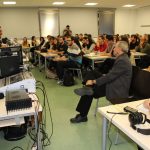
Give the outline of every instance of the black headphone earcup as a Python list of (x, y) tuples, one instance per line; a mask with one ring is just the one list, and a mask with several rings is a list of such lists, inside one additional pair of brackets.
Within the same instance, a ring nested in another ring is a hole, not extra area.
[[(143, 114), (141, 113), (138, 114), (139, 119), (139, 123), (137, 124), (141, 124), (143, 121)], [(145, 122), (145, 119), (144, 120)]]
[(130, 113), (132, 114), (129, 114), (129, 120), (131, 124), (131, 125), (135, 125), (137, 121), (137, 118), (135, 114), (134, 113)]

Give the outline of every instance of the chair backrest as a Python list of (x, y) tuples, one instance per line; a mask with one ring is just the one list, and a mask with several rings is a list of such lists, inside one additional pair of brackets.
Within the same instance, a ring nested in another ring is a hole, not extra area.
[(136, 85), (136, 79), (138, 78), (136, 78), (140, 69), (140, 68), (136, 66), (132, 66), (132, 77), (129, 91), (129, 95), (134, 95), (134, 88)]
[(141, 99), (148, 98), (150, 98), (150, 72), (137, 68), (134, 68), (133, 71), (133, 78), (131, 84), (132, 91), (134, 96)]

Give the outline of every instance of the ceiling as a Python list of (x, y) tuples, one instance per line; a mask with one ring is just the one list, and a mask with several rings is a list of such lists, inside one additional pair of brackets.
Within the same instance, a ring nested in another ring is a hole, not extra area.
[[(62, 7), (90, 7), (88, 6), (83, 5), (88, 2), (94, 2), (99, 4), (95, 6), (89, 6), (92, 7), (98, 7), (115, 8), (122, 8), (123, 5), (128, 4), (132, 4), (137, 5), (131, 8), (133, 9), (138, 8), (146, 6), (149, 6), (150, 4), (150, 0), (0, 0), (0, 7), (59, 7), (57, 6), (53, 6), (52, 3), (52, 2), (57, 1), (62, 1), (66, 2), (65, 5), (61, 6)], [(6, 6), (5, 6), (1, 3), (4, 1), (16, 1), (17, 4), (13, 6), (14, 5)]]

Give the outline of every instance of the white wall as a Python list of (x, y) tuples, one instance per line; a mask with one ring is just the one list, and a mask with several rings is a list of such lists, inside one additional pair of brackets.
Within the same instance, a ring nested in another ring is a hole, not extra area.
[(1, 8), (0, 11), (0, 26), (2, 26), (3, 32), (3, 36), (6, 37), (12, 38), (15, 37), (21, 38), (25, 36), (30, 37), (33, 35), (38, 36), (39, 36), (39, 30), (38, 13), (38, 9), (36, 8)]
[(135, 29), (136, 24), (136, 20), (137, 16), (136, 10), (132, 10), (128, 9), (127, 10), (123, 9), (116, 9), (115, 16), (115, 34), (133, 34), (137, 31)]
[[(1, 8), (0, 11), (0, 26), (2, 26), (3, 30), (3, 36), (6, 37), (4, 36), (11, 38), (16, 37), (21, 38), (24, 36), (31, 37), (32, 35), (39, 36), (39, 29), (38, 12), (38, 8)], [(60, 8), (60, 17), (59, 15), (60, 21), (60, 33), (62, 34), (63, 29), (69, 24), (71, 27), (72, 32), (73, 30), (73, 34), (80, 33), (89, 33), (97, 37), (98, 32), (97, 21), (97, 9), (95, 8)]]
[[(146, 6), (148, 7), (145, 7), (133, 10), (129, 9), (128, 10), (122, 9), (117, 9), (115, 15), (115, 34), (124, 34), (128, 33), (131, 34), (138, 33), (142, 35), (146, 33), (149, 34), (150, 34), (150, 6)], [(143, 25), (149, 25), (149, 27), (140, 27)]]
[(88, 33), (93, 35), (93, 37), (97, 37), (98, 33), (97, 16), (97, 10), (96, 8), (92, 9), (94, 8), (61, 8), (60, 11), (60, 33), (62, 34), (63, 31), (66, 26), (66, 25), (70, 25), (70, 29), (72, 30), (73, 34), (80, 33)]
[[(149, 20), (150, 16), (150, 6), (146, 7), (144, 7), (137, 10), (137, 15), (138, 17), (136, 19), (136, 29), (135, 29), (137, 33), (143, 34), (147, 33), (150, 34), (150, 18)], [(141, 27), (141, 25), (149, 25), (149, 27)]]

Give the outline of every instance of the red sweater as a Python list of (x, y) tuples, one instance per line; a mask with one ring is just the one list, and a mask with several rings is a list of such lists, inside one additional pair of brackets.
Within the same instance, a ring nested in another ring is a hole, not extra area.
[(96, 51), (103, 52), (104, 52), (107, 47), (107, 45), (104, 41), (103, 45), (98, 46), (96, 45), (94, 50)]

